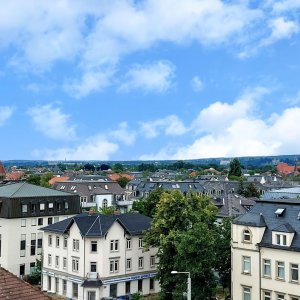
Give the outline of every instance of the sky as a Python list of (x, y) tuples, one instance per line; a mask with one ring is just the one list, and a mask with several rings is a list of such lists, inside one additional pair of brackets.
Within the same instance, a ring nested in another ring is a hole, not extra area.
[(300, 0), (266, 0), (262, 1), (232, 0), (63, 0), (0, 0), (0, 134), (1, 140), (0, 159), (68, 160), (154, 160), (292, 154), (300, 154)]

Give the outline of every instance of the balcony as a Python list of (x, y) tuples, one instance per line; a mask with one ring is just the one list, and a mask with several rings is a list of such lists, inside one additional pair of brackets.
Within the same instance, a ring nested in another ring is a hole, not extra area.
[(118, 206), (132, 206), (133, 202), (133, 200), (118, 200), (117, 203)]
[(99, 277), (99, 276), (98, 272), (88, 272), (87, 275), (87, 279), (98, 279)]
[(97, 206), (96, 202), (81, 202), (81, 207), (85, 208), (90, 207), (88, 208), (92, 207), (96, 207)]

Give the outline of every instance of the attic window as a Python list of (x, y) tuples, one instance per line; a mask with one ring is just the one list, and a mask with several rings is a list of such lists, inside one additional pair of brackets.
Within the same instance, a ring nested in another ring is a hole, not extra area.
[(64, 190), (65, 188), (64, 184), (63, 186), (60, 187), (60, 190)]
[(105, 184), (105, 189), (108, 190), (108, 186), (106, 185)]
[(71, 186), (71, 190), (75, 190), (76, 186)]
[(276, 215), (278, 216), (282, 216), (285, 210), (285, 208), (278, 208), (275, 212)]

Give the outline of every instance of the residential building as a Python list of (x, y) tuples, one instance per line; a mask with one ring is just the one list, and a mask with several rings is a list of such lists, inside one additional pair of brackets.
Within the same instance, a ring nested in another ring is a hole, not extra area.
[(232, 300), (254, 300), (258, 299), (267, 300), (300, 300), (300, 294), (300, 203), (299, 199), (273, 199), (271, 200), (260, 200), (256, 204), (250, 211), (234, 220), (232, 226)]
[(23, 183), (13, 183), (0, 186), (0, 265), (17, 276), (23, 276), (31, 273), (35, 266), (36, 260), (42, 254), (43, 238), (43, 234), (39, 229), (45, 225), (57, 222), (80, 212), (79, 196), (71, 194), (22, 182)]
[(6, 176), (6, 172), (4, 167), (1, 161), (0, 162), (0, 182), (4, 180)]
[(157, 249), (151, 248), (146, 251), (143, 247), (143, 232), (150, 227), (151, 218), (135, 213), (115, 215), (105, 215), (89, 212), (61, 221), (43, 228), (45, 241), (43, 260), (43, 277), (42, 287), (45, 291), (69, 298), (81, 300), (86, 299), (90, 300), (112, 298), (139, 292), (145, 295), (159, 292), (159, 283), (155, 280), (156, 270), (156, 257)]
[(290, 198), (300, 198), (300, 186), (296, 186), (298, 187), (283, 188), (279, 189), (273, 189), (266, 192), (265, 193), (262, 198), (266, 200), (271, 199)]

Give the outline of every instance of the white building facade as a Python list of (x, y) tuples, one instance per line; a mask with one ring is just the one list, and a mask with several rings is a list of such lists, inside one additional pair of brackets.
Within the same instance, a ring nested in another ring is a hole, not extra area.
[(280, 200), (258, 201), (251, 211), (233, 221), (232, 228), (232, 300), (300, 300), (300, 201), (297, 199), (278, 199)]
[(93, 300), (105, 298), (115, 298), (140, 292), (145, 295), (159, 292), (160, 288), (158, 283), (155, 279), (156, 271), (156, 249), (144, 250), (142, 232), (150, 227), (151, 218), (138, 214), (104, 215), (94, 214), (89, 212), (43, 228), (45, 237), (42, 287), (44, 291), (57, 294), (68, 298)]

